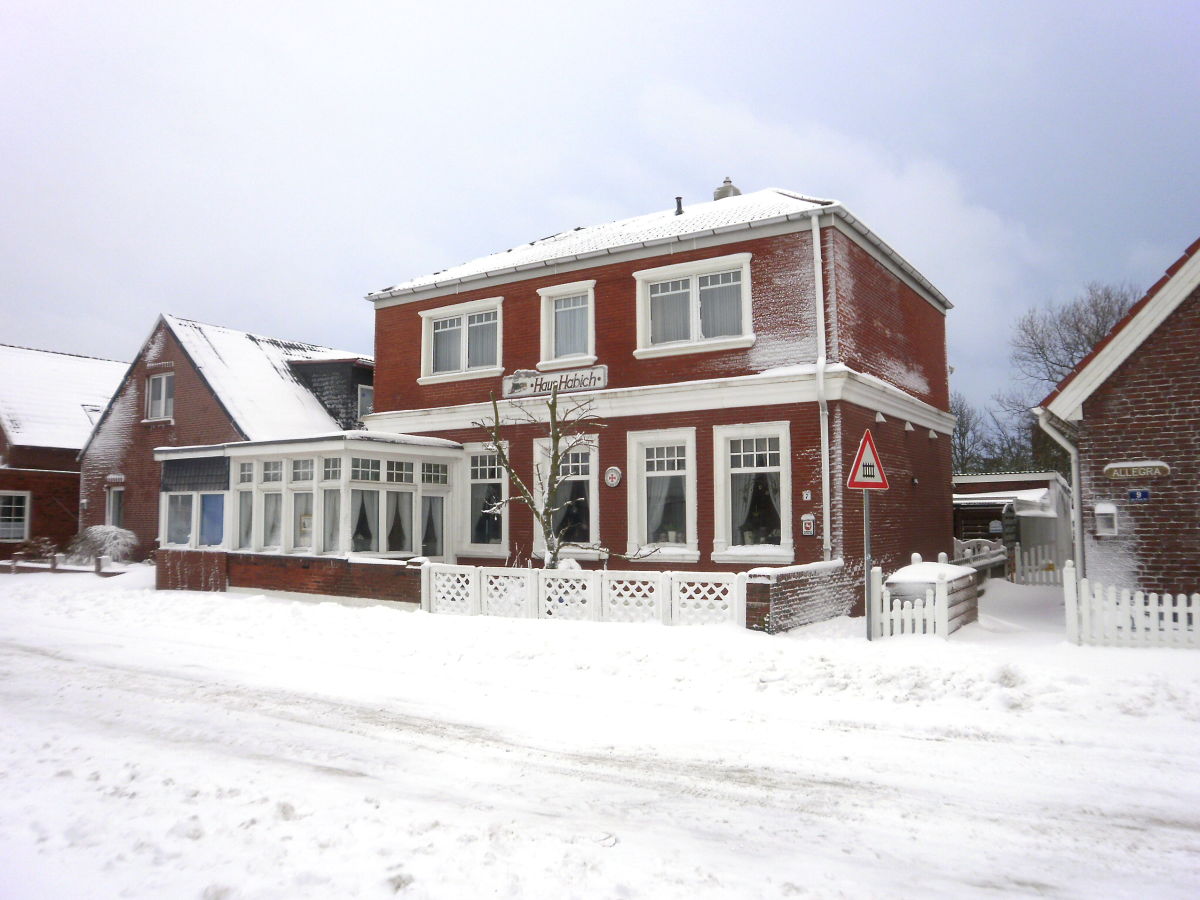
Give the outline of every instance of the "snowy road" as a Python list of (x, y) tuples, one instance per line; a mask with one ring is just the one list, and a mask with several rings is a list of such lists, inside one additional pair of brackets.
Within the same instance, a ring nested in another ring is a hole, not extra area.
[(1184, 651), (1125, 651), (1067, 647), (1046, 634), (982, 626), (956, 643), (917, 639), (868, 646), (832, 622), (803, 637), (776, 639), (724, 629), (677, 629), (453, 619), (378, 607), (356, 608), (239, 596), (164, 594), (96, 585), (89, 576), (4, 576), (0, 586), (0, 896), (25, 897), (740, 897), (933, 896), (1189, 897), (1200, 887), (1200, 659)]

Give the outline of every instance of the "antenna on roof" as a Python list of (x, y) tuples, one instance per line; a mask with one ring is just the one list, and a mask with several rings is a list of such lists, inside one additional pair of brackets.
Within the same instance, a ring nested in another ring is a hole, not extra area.
[(741, 195), (741, 191), (734, 185), (729, 177), (726, 177), (721, 185), (713, 191), (713, 197), (714, 201), (729, 197)]
[(675, 215), (682, 215), (684, 211), (682, 205), (682, 197), (680, 196), (675, 197), (676, 203)]

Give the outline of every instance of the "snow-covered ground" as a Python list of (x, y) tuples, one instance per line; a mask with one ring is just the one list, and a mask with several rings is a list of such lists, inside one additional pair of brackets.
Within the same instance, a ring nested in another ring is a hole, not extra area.
[(991, 582), (982, 620), (947, 640), (917, 637), (866, 643), (861, 620), (836, 620), (776, 638), (725, 627), (676, 628), (433, 616), (403, 608), (149, 590), (151, 570), (141, 568), (105, 581), (91, 575), (0, 575), (0, 897), (292, 898), (325, 897), (478, 898), (981, 897), (1194, 897), (1200, 894), (1200, 654), (1184, 650), (1085, 648), (1064, 644), (1057, 592)]

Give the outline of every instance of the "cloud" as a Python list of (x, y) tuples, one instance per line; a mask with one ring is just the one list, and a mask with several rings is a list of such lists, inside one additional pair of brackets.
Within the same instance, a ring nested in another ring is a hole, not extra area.
[(656, 164), (682, 168), (696, 179), (707, 178), (715, 185), (721, 176), (730, 175), (743, 190), (774, 186), (839, 200), (924, 275), (956, 305), (948, 317), (949, 356), (955, 371), (952, 384), (976, 402), (983, 402), (1007, 382), (1008, 325), (1021, 311), (1041, 297), (1036, 286), (1056, 261), (1025, 222), (1009, 218), (972, 198), (961, 177), (944, 161), (928, 158), (903, 158), (883, 146), (841, 132), (816, 121), (782, 124), (767, 121), (741, 105), (717, 102), (677, 87), (652, 87), (643, 92), (638, 108), (642, 127), (657, 147)]

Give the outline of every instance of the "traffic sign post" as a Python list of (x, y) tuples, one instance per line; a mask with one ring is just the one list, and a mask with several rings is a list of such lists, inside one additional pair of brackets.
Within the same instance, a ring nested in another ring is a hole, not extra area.
[(864, 600), (868, 641), (873, 639), (874, 618), (870, 593), (872, 563), (870, 517), (870, 500), (871, 490), (889, 490), (889, 484), (869, 428), (864, 433), (859, 445), (847, 484), (848, 488), (863, 490), (864, 536)]

